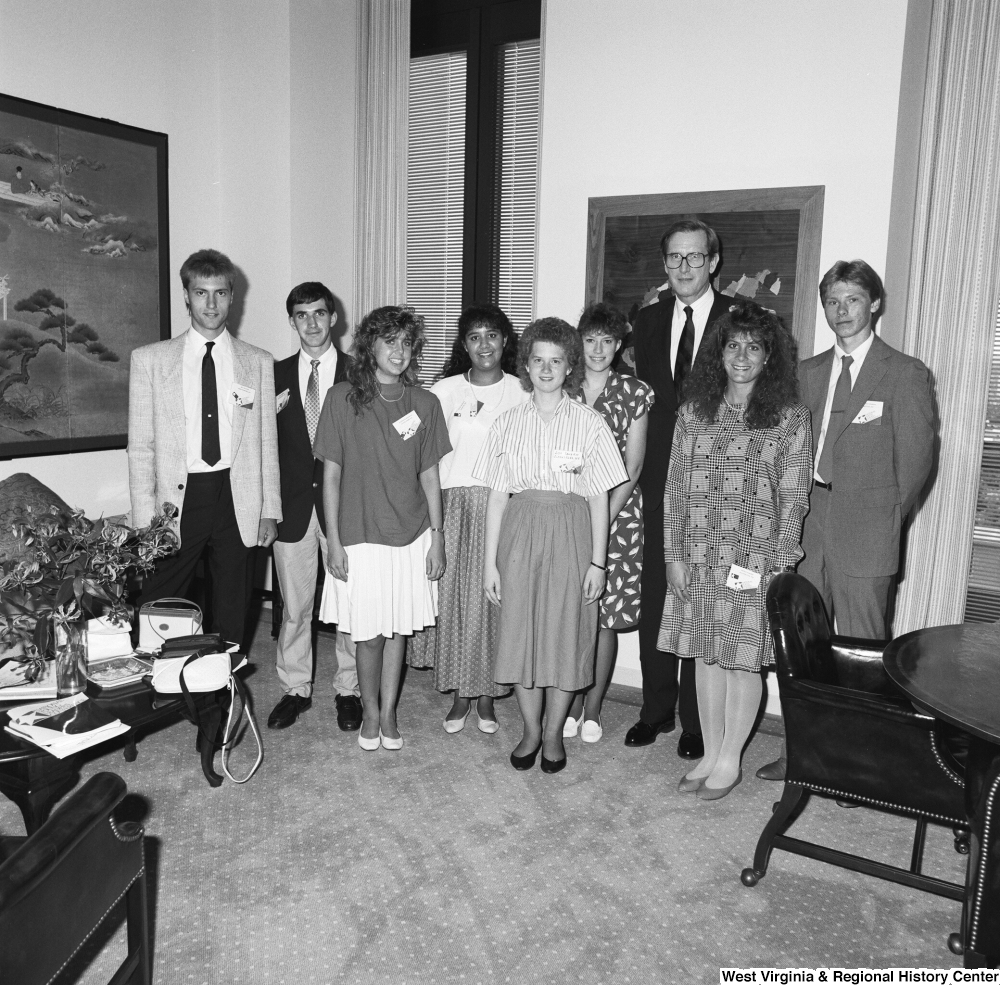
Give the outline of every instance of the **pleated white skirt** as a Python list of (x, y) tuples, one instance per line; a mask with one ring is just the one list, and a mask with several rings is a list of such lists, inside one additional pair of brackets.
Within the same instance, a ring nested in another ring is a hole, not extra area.
[(326, 573), (319, 614), (321, 621), (335, 624), (356, 642), (365, 641), (380, 635), (388, 638), (396, 634), (409, 635), (435, 624), (437, 616), (437, 583), (428, 580), (426, 573), (426, 556), (431, 544), (431, 533), (428, 529), (408, 546), (398, 547), (366, 543), (345, 547), (348, 558), (348, 580), (344, 582)]

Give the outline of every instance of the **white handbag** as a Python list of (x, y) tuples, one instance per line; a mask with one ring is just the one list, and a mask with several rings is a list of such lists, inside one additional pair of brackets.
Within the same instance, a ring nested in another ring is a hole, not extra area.
[[(261, 737), (248, 701), (244, 685), (233, 673), (247, 664), (246, 656), (233, 668), (229, 651), (205, 654), (188, 654), (176, 657), (156, 659), (153, 663), (152, 686), (159, 694), (183, 694), (193, 721), (200, 722), (191, 694), (216, 691), (227, 688), (231, 691), (228, 715), (221, 746), (223, 771), (230, 780), (239, 784), (247, 782), (254, 774), (262, 761), (263, 753)], [(229, 752), (237, 737), (240, 721), (244, 712), (258, 748), (257, 759), (245, 778), (237, 780), (228, 769)], [(234, 716), (237, 694), (241, 702), (241, 708), (234, 726)], [(216, 738), (205, 733), (200, 723), (203, 740), (213, 744)]]
[(177, 637), (198, 634), (202, 632), (203, 619), (200, 607), (186, 599), (176, 598), (165, 598), (144, 604), (139, 610), (139, 650), (150, 652), (158, 649), (165, 640)]

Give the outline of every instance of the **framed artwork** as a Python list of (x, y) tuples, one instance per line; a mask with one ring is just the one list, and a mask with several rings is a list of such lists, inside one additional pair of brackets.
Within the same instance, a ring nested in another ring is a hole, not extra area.
[(604, 301), (618, 307), (632, 323), (636, 312), (668, 287), (660, 246), (662, 234), (678, 219), (699, 218), (719, 234), (721, 259), (713, 279), (713, 287), (722, 294), (752, 299), (778, 313), (795, 335), (801, 354), (812, 355), (816, 313), (824, 192), (824, 186), (793, 187), (593, 198), (589, 199), (586, 302)]
[(166, 135), (50, 107), (0, 94), (0, 458), (125, 447), (127, 438), (129, 364), (133, 348), (170, 337)]

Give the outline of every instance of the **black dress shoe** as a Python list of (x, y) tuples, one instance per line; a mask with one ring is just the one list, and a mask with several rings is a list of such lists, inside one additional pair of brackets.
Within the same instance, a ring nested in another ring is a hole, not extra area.
[(702, 735), (688, 732), (683, 730), (678, 743), (677, 752), (679, 757), (690, 760), (703, 758), (704, 754), (704, 745)]
[(337, 694), (334, 699), (337, 712), (337, 720), (340, 730), (347, 731), (355, 731), (361, 728), (363, 713), (360, 697), (353, 695), (343, 695)]
[(268, 729), (283, 729), (293, 725), (299, 715), (311, 706), (311, 698), (292, 694), (286, 694), (279, 701), (271, 713), (267, 721)]
[(542, 772), (549, 774), (557, 773), (564, 769), (567, 763), (567, 757), (565, 756), (561, 759), (556, 761), (548, 760), (543, 754), (541, 758), (541, 768)]
[(531, 769), (534, 765), (537, 756), (541, 748), (541, 743), (532, 753), (525, 756), (517, 756), (512, 752), (510, 755), (510, 761), (512, 766), (515, 770), (524, 771)]
[(639, 747), (648, 745), (654, 742), (658, 734), (671, 732), (675, 727), (672, 721), (665, 722), (658, 726), (652, 726), (640, 720), (630, 728), (625, 737), (624, 744), (629, 747)]

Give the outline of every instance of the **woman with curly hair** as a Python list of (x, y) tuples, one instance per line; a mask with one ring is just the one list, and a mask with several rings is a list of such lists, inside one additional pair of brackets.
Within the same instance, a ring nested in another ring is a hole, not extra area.
[(482, 576), (485, 547), (486, 511), (489, 489), (471, 473), (491, 427), (500, 415), (528, 399), (516, 375), (517, 337), (506, 314), (493, 304), (476, 304), (466, 309), (459, 318), (457, 335), (444, 377), (430, 388), (441, 403), (453, 450), (440, 461), (447, 567), (439, 587), (439, 620), (435, 626), (415, 635), (408, 646), (408, 662), (415, 667), (434, 667), (436, 688), (442, 692), (454, 692), (454, 702), (444, 721), (445, 731), (455, 734), (463, 729), (475, 699), (478, 729), (491, 735), (499, 729), (493, 706), (494, 698), (506, 694), (510, 689), (494, 682), (494, 659), (499, 612), (484, 597)]
[(522, 738), (509, 757), (517, 770), (531, 769), (541, 749), (543, 772), (556, 773), (567, 765), (562, 734), (573, 693), (591, 685), (599, 599), (604, 588), (609, 519), (608, 491), (629, 479), (613, 436), (598, 412), (572, 398), (580, 392), (584, 374), (583, 346), (577, 331), (559, 318), (542, 318), (527, 327), (518, 346), (518, 374), (531, 399), (504, 414), (493, 425), (472, 474), (490, 488), (487, 510), (484, 585), (489, 601), (500, 608), (495, 673), (497, 682), (513, 684), (524, 727)]
[(395, 709), (405, 649), (404, 637), (435, 623), (437, 612), (436, 583), (446, 567), (438, 464), (451, 447), (438, 398), (417, 385), (418, 359), (424, 342), (423, 321), (408, 308), (388, 306), (370, 312), (356, 331), (347, 381), (332, 386), (322, 409), (313, 452), (324, 461), (324, 501), (328, 537), (327, 574), (319, 615), (352, 636), (356, 644), (363, 719), (358, 741), (363, 750), (400, 749), (404, 742), (397, 729)]
[[(617, 632), (637, 627), (640, 616), (640, 585), (643, 557), (642, 494), (637, 485), (645, 453), (648, 413), (654, 399), (652, 387), (630, 375), (613, 371), (610, 367), (630, 328), (624, 316), (615, 308), (602, 302), (586, 306), (576, 327), (583, 343), (586, 370), (581, 394), (586, 403), (599, 412), (613, 432), (630, 478), (610, 492), (611, 531), (608, 544), (606, 586), (600, 601), (599, 629), (596, 648), (594, 684), (587, 692), (576, 694), (564, 727), (563, 737), (574, 737), (579, 730), (583, 742), (598, 742), (602, 736), (601, 709), (617, 650)], [(657, 622), (661, 613), (652, 615)]]
[(709, 801), (723, 798), (742, 780), (741, 755), (757, 714), (762, 691), (761, 666), (773, 663), (773, 648), (765, 611), (765, 593), (774, 573), (794, 567), (802, 557), (800, 541), (812, 477), (812, 443), (809, 411), (798, 400), (796, 342), (775, 313), (749, 301), (736, 303), (705, 337), (687, 384), (674, 436), (665, 491), (665, 561), (669, 588), (657, 648), (696, 660), (696, 687), (705, 748), (704, 758), (680, 781), (679, 789)]

